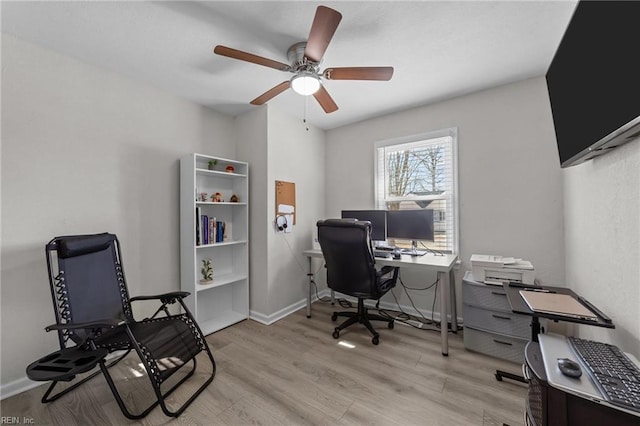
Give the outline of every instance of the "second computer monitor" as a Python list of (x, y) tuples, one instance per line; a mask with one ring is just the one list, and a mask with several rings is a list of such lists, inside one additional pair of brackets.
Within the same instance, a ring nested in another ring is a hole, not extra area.
[(375, 241), (384, 241), (386, 238), (386, 211), (382, 210), (343, 210), (340, 216), (344, 219), (350, 218), (351, 219), (356, 219), (360, 221), (367, 221), (371, 222), (371, 239)]
[(433, 209), (417, 209), (415, 210), (389, 210), (386, 212), (387, 224), (387, 238), (393, 238), (411, 240), (423, 240), (434, 241)]

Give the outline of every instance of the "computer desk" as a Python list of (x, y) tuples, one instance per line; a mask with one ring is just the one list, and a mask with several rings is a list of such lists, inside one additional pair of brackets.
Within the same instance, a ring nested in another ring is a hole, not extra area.
[[(385, 266), (393, 266), (402, 268), (413, 269), (436, 272), (439, 283), (441, 328), (441, 337), (442, 355), (448, 356), (448, 321), (447, 316), (449, 312), (449, 300), (451, 297), (451, 318), (452, 330), (456, 331), (457, 327), (455, 291), (455, 280), (451, 279), (453, 268), (457, 261), (458, 257), (450, 254), (438, 255), (428, 253), (422, 256), (416, 256), (404, 255), (398, 260), (391, 257), (387, 258), (375, 258), (376, 265)], [(312, 261), (313, 258), (323, 258), (322, 250), (316, 249), (303, 251), (303, 254), (308, 258), (309, 268), (309, 290), (307, 298), (307, 317), (311, 317), (311, 304), (314, 288), (313, 277), (315, 276)]]

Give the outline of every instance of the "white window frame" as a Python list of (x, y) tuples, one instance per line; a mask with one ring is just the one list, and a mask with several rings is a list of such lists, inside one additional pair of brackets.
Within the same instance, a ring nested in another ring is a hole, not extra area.
[[(385, 199), (385, 189), (383, 184), (381, 185), (381, 176), (384, 171), (380, 169), (380, 161), (378, 157), (379, 149), (390, 146), (417, 143), (440, 138), (447, 137), (451, 137), (452, 175), (452, 188), (451, 201), (453, 213), (452, 224), (452, 248), (453, 254), (459, 254), (459, 199), (458, 176), (458, 145), (457, 128), (450, 128), (436, 131), (406, 136), (388, 140), (379, 141), (374, 144), (374, 170), (375, 174), (374, 183), (374, 198), (378, 209), (386, 209), (386, 202), (391, 201), (414, 200), (418, 200), (423, 198), (403, 198)], [(424, 200), (430, 197), (425, 195)]]

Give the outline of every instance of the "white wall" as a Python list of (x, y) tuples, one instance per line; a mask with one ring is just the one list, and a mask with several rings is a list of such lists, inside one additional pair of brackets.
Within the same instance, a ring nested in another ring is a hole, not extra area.
[(55, 321), (48, 285), (43, 247), (53, 236), (108, 231), (118, 234), (122, 245), (125, 269), (131, 295), (155, 294), (179, 289), (179, 157), (193, 151), (234, 158), (233, 119), (112, 73), (98, 69), (6, 35), (2, 35), (2, 246), (1, 333), (2, 337), (1, 381), (4, 394), (9, 383), (24, 377), (26, 365), (57, 348), (57, 336), (42, 329)]
[[(267, 216), (269, 223), (266, 230), (268, 238), (268, 263), (269, 313), (273, 314), (300, 306), (300, 302), (305, 300), (308, 293), (307, 261), (301, 252), (311, 248), (316, 222), (323, 217), (325, 208), (325, 132), (311, 125), (305, 126), (301, 120), (293, 117), (275, 108), (269, 107), (268, 142), (269, 146), (267, 184)], [(291, 233), (275, 232), (273, 225), (275, 218), (275, 180), (294, 182), (296, 193), (296, 221)], [(301, 97), (301, 108), (304, 101)]]
[[(311, 247), (315, 222), (324, 215), (324, 154), (325, 132), (310, 125), (308, 132), (301, 121), (269, 105), (236, 118), (237, 150), (239, 159), (250, 162), (250, 302), (251, 318), (269, 324), (298, 309), (304, 305), (308, 289), (307, 262), (302, 252)], [(276, 232), (274, 227), (275, 213), (275, 180), (294, 182), (296, 191), (296, 225), (289, 224), (290, 233)]]
[[(532, 261), (543, 284), (561, 284), (565, 278), (562, 200), (562, 180), (545, 80), (539, 77), (417, 108), (329, 131), (327, 135), (326, 159), (327, 217), (339, 217), (340, 209), (361, 209), (374, 208), (374, 143), (379, 141), (454, 127), (458, 128), (460, 223), (460, 254), (462, 265), (457, 275), (458, 285), (463, 272), (470, 269), (469, 257), (475, 253), (514, 256)], [(417, 286), (430, 284), (436, 277), (410, 276), (404, 272), (405, 281)], [(432, 297), (431, 293), (417, 299), (425, 311), (430, 311)], [(460, 309), (461, 295), (458, 286), (458, 303)], [(409, 305), (404, 296), (400, 304)], [(384, 300), (394, 301), (387, 295)]]
[(637, 139), (583, 164), (565, 169), (563, 173), (565, 190), (564, 197), (567, 283), (574, 291), (582, 295), (614, 320), (615, 330), (584, 326), (580, 326), (578, 332), (583, 337), (612, 343), (640, 357), (640, 139)]
[(267, 136), (268, 121), (267, 106), (263, 106), (237, 117), (235, 121), (236, 145), (238, 159), (249, 163), (249, 191), (250, 195), (249, 214), (249, 282), (250, 310), (255, 317), (256, 313), (266, 314), (270, 312), (268, 301), (268, 280), (266, 272), (268, 268), (267, 257), (267, 233), (265, 232), (270, 222), (267, 210), (268, 189), (267, 177), (268, 140)]

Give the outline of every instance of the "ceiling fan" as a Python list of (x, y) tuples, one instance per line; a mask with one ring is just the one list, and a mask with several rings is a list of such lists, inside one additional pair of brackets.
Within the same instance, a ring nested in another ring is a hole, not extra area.
[(338, 107), (322, 84), (322, 78), (329, 80), (373, 80), (386, 81), (390, 80), (393, 74), (393, 67), (350, 67), (328, 68), (321, 72), (319, 66), (325, 52), (343, 16), (339, 12), (324, 6), (318, 6), (307, 41), (294, 44), (287, 51), (288, 64), (224, 46), (218, 44), (214, 49), (214, 53), (231, 58), (249, 62), (295, 74), (292, 78), (277, 85), (251, 101), (252, 105), (261, 105), (290, 88), (302, 95), (313, 95), (325, 112), (330, 113), (336, 111)]

